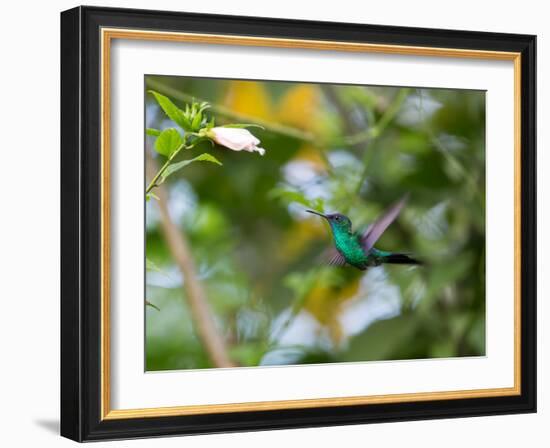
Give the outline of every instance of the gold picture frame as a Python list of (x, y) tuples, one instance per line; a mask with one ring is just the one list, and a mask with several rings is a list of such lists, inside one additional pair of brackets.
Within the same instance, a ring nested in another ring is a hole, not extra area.
[[(98, 271), (100, 275), (99, 288), (99, 320), (98, 324), (99, 344), (98, 382), (99, 392), (97, 414), (86, 418), (96, 419), (99, 426), (119, 421), (130, 422), (142, 419), (153, 420), (166, 417), (181, 418), (192, 416), (254, 412), (299, 410), (323, 408), (358, 407), (404, 403), (445, 402), (458, 400), (514, 397), (524, 401), (527, 393), (532, 401), (531, 388), (525, 391), (524, 362), (531, 362), (522, 351), (525, 344), (523, 323), (533, 318), (525, 315), (525, 295), (522, 288), (524, 280), (522, 259), (533, 256), (531, 246), (527, 247), (521, 237), (527, 229), (522, 229), (522, 216), (532, 211), (533, 204), (525, 202), (524, 192), (526, 183), (532, 181), (523, 177), (526, 171), (524, 154), (535, 150), (527, 135), (521, 134), (531, 125), (532, 116), (524, 112), (533, 107), (526, 90), (533, 74), (529, 68), (533, 57), (531, 39), (524, 36), (503, 38), (503, 49), (490, 49), (491, 43), (487, 36), (476, 36), (478, 48), (460, 47), (461, 38), (468, 37), (450, 32), (446, 39), (437, 40), (429, 30), (424, 30), (427, 39), (432, 38), (435, 45), (396, 43), (389, 36), (386, 43), (372, 42), (366, 37), (364, 42), (342, 40), (277, 37), (274, 31), (281, 24), (271, 23), (273, 36), (238, 35), (221, 32), (173, 31), (167, 24), (165, 29), (149, 29), (143, 26), (128, 26), (133, 20), (129, 13), (93, 8), (78, 8), (64, 13), (64, 26), (67, 33), (81, 33), (81, 38), (94, 39), (99, 53), (93, 56), (98, 63), (99, 85), (98, 95), (100, 116), (99, 131), (99, 236)], [(114, 40), (154, 41), (261, 47), (386, 54), (511, 61), (514, 67), (514, 219), (514, 387), (451, 391), (273, 401), (129, 409), (111, 409), (110, 295), (111, 199), (111, 143), (111, 47)], [(65, 418), (68, 422), (62, 432), (72, 438), (86, 440), (96, 437), (92, 428), (88, 426), (88, 435), (82, 435), (82, 422), (75, 424), (71, 419)], [(169, 19), (162, 14), (155, 16), (155, 12), (142, 12), (144, 21), (157, 24)], [(98, 438), (124, 437), (132, 434), (128, 429), (98, 434)], [(83, 20), (93, 24), (93, 35), (87, 34), (76, 23)], [(184, 29), (194, 18), (180, 16)], [(75, 64), (81, 69), (79, 62), (66, 55), (67, 65)], [(338, 24), (322, 24), (328, 28), (338, 29)], [(64, 76), (75, 76), (73, 66)], [(151, 422), (150, 433), (154, 434), (155, 423)], [(79, 363), (74, 358), (66, 363)], [(109, 19), (102, 20), (106, 12)], [(379, 36), (385, 37), (382, 29)], [(83, 51), (78, 47), (75, 52)]]

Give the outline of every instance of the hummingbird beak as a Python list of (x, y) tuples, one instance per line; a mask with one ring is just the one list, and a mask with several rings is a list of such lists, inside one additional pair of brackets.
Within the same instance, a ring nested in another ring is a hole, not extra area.
[(308, 209), (305, 211), (322, 217), (328, 220), (328, 217), (325, 215), (319, 212), (309, 209)]

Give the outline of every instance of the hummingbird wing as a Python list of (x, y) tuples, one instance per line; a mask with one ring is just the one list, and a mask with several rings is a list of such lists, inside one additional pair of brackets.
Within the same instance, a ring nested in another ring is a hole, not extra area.
[(365, 252), (369, 251), (387, 228), (396, 218), (405, 204), (408, 195), (405, 195), (397, 202), (389, 208), (386, 212), (367, 228), (361, 237), (361, 243)]
[(332, 247), (328, 249), (322, 254), (322, 258), (324, 262), (328, 263), (328, 265), (335, 266), (343, 266), (347, 263), (346, 262), (345, 258), (333, 247)]

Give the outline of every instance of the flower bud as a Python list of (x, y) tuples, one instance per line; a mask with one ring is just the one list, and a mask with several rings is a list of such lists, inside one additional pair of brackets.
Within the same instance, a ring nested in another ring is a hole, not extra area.
[(260, 140), (258, 139), (246, 129), (242, 128), (220, 127), (214, 127), (207, 131), (206, 135), (216, 143), (220, 145), (235, 151), (240, 151), (242, 150), (250, 152), (258, 152), (262, 157), (265, 153), (265, 149), (258, 146), (260, 144)]

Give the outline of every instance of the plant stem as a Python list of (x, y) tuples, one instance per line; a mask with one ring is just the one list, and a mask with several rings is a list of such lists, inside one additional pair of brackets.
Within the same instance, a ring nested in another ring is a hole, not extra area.
[(356, 187), (356, 195), (358, 195), (369, 173), (370, 162), (369, 160), (373, 154), (373, 149), (372, 145), (396, 116), (405, 100), (408, 96), (410, 92), (410, 88), (401, 88), (393, 101), (381, 117), (373, 127), (359, 135), (359, 134), (354, 137), (355, 142), (370, 138), (371, 146), (368, 151), (365, 151), (363, 157), (363, 171)]
[[(196, 332), (214, 366), (219, 367), (232, 367), (236, 364), (230, 359), (224, 339), (217, 329), (212, 311), (204, 288), (197, 274), (194, 262), (188, 242), (182, 230), (178, 228), (171, 218), (167, 203), (167, 191), (163, 185), (158, 185), (158, 198), (157, 202), (160, 213), (160, 222), (166, 240), (166, 244), (184, 279), (185, 297), (190, 310)], [(148, 165), (154, 167), (154, 160), (148, 159)]]
[[(273, 123), (259, 118), (235, 112), (228, 108), (218, 104), (211, 103), (211, 110), (216, 112), (220, 115), (227, 117), (242, 123), (252, 123), (260, 125), (267, 130), (300, 140), (318, 144), (318, 139), (314, 134), (295, 128), (277, 123)], [(205, 101), (203, 99), (192, 96), (166, 85), (160, 81), (147, 77), (147, 87), (158, 91), (179, 101), (186, 102), (194, 101), (199, 102)]]
[(158, 187), (157, 182), (160, 177), (171, 163), (172, 161), (182, 149), (189, 149), (193, 147), (193, 145), (186, 146), (184, 141), (170, 156), (161, 168), (156, 174), (151, 181), (146, 189), (146, 194), (150, 192), (153, 188)]
[(153, 188), (157, 186), (156, 183), (161, 175), (169, 165), (171, 162), (172, 158), (170, 157), (156, 174), (153, 178), (150, 183), (146, 189), (146, 194), (150, 192)]

